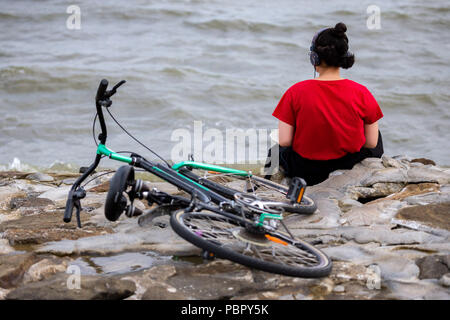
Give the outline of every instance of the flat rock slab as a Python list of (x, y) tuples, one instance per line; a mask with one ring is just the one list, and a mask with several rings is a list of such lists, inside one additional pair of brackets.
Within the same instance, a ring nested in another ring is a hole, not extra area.
[(396, 215), (396, 218), (404, 220), (409, 220), (418, 221), (423, 223), (428, 226), (441, 229), (445, 229), (450, 231), (450, 202), (448, 203), (432, 204), (411, 206), (400, 209)]
[[(115, 300), (124, 299), (132, 295), (136, 289), (134, 282), (129, 280), (123, 280), (111, 277), (97, 276), (81, 276), (79, 282), (76, 279), (72, 278), (74, 275), (64, 273), (60, 273), (46, 280), (25, 284), (12, 291), (7, 294), (6, 299), (11, 300)], [(77, 283), (79, 283), (79, 287), (77, 287)]]
[(438, 279), (450, 272), (450, 255), (433, 255), (417, 259), (416, 263), (420, 269), (419, 279)]
[(23, 254), (12, 254), (4, 255), (0, 256), (0, 288), (11, 288), (19, 284), (22, 279), (24, 274), (32, 264), (36, 262), (37, 258), (35, 254), (31, 253), (27, 253)]
[(51, 212), (47, 212), (39, 214), (24, 216), (17, 219), (6, 221), (0, 224), (0, 231), (3, 235), (3, 238), (8, 239), (11, 245), (21, 245), (40, 244), (52, 241), (56, 241), (66, 239), (75, 239), (92, 236), (100, 234), (104, 234), (112, 232), (112, 228), (100, 228), (86, 223), (90, 217), (82, 213), (82, 222), (86, 225), (81, 229), (76, 227), (76, 223), (67, 224), (62, 221), (63, 212), (58, 210)]

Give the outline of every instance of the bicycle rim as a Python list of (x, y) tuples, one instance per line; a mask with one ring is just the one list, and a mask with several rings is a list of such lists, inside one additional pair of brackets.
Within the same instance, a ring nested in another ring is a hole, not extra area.
[(265, 271), (289, 276), (313, 278), (327, 276), (331, 271), (332, 264), (330, 259), (321, 251), (306, 242), (297, 239), (293, 239), (281, 232), (273, 232), (261, 234), (254, 234), (234, 219), (210, 212), (188, 212), (178, 211), (171, 215), (171, 226), (178, 235), (195, 245), (207, 251), (215, 253), (218, 257), (230, 260), (249, 267)]

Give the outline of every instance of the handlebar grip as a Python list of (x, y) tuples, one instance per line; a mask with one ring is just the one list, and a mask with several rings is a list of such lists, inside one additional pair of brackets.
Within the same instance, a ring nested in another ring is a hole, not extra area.
[(108, 86), (108, 80), (104, 79), (102, 79), (98, 88), (98, 90), (96, 96), (96, 101), (98, 101), (102, 99), (105, 93)]
[(69, 197), (66, 203), (66, 204), (63, 221), (67, 223), (71, 221), (72, 216), (74, 207), (74, 202), (72, 198), (73, 197)]

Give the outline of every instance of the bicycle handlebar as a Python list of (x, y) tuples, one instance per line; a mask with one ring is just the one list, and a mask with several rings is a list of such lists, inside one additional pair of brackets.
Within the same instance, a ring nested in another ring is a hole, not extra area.
[(68, 197), (66, 204), (63, 221), (67, 223), (70, 222), (73, 214), (74, 204), (74, 203), (71, 193)]
[(106, 90), (108, 86), (108, 80), (104, 79), (102, 79), (98, 88), (96, 96), (96, 103), (97, 103), (101, 100), (103, 100), (106, 92)]

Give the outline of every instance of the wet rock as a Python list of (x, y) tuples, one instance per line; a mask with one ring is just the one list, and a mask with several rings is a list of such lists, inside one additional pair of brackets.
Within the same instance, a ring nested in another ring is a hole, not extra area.
[(149, 288), (145, 292), (141, 297), (141, 300), (185, 300), (187, 299), (186, 295), (180, 292), (175, 288), (166, 284), (158, 283), (156, 283)]
[(32, 180), (40, 182), (53, 182), (54, 180), (54, 178), (52, 176), (39, 172), (35, 173), (33, 173), (26, 176), (25, 178), (29, 180)]
[(83, 238), (79, 237), (75, 240), (67, 240), (52, 242), (35, 250), (40, 253), (50, 253), (58, 255), (85, 254), (100, 254), (102, 255), (122, 252), (128, 250), (153, 250), (166, 255), (191, 255), (199, 254), (200, 250), (177, 235), (169, 228), (162, 229), (157, 226), (152, 228), (126, 230), (129, 232), (107, 234)]
[(25, 197), (15, 197), (11, 199), (9, 206), (11, 210), (15, 210), (21, 208), (25, 209), (26, 212), (27, 211), (33, 211), (32, 209), (40, 210), (44, 207), (53, 205), (54, 203), (50, 199), (44, 198), (38, 198), (34, 196), (29, 196)]
[(331, 199), (316, 199), (315, 202), (317, 206), (318, 210), (314, 214), (305, 216), (294, 215), (290, 215), (286, 217), (286, 221), (292, 229), (302, 228), (315, 229), (327, 229), (336, 227), (340, 226), (340, 216), (341, 212), (337, 200)]
[(71, 282), (74, 275), (63, 273), (59, 273), (46, 280), (35, 282), (25, 284), (12, 291), (7, 294), (6, 299), (11, 300), (117, 300), (124, 299), (132, 295), (136, 289), (134, 282), (127, 280), (123, 280), (111, 277), (81, 275), (78, 289), (76, 281)]
[(388, 197), (389, 200), (403, 200), (410, 197), (423, 194), (434, 193), (438, 192), (440, 189), (440, 185), (436, 183), (420, 183), (418, 184), (411, 184), (407, 185), (400, 191), (390, 195)]
[(90, 192), (98, 192), (96, 193), (107, 192), (109, 189), (110, 183), (109, 180), (87, 190)]
[[(86, 237), (112, 232), (112, 228), (101, 228), (91, 225), (86, 224), (82, 229), (76, 228), (76, 223), (68, 224), (64, 223), (62, 219), (63, 215), (62, 211), (56, 211), (52, 210), (41, 214), (24, 216), (14, 220), (6, 221), (0, 224), (0, 233), (3, 233), (3, 238), (8, 239), (11, 245), (24, 245), (41, 244), (47, 242), (65, 239), (77, 239), (82, 237)], [(82, 223), (86, 223), (89, 218), (86, 214), (82, 214)]]
[(391, 167), (398, 168), (408, 169), (408, 167), (405, 163), (398, 160), (385, 155), (383, 155), (381, 159), (382, 161), (383, 166), (387, 168)]
[(426, 280), (418, 281), (391, 280), (383, 281), (383, 285), (387, 287), (387, 292), (384, 297), (386, 299), (416, 300), (450, 300), (450, 295), (449, 290), (445, 288), (434, 282), (430, 282)]
[(159, 265), (143, 271), (130, 274), (120, 279), (133, 281), (136, 286), (136, 290), (134, 294), (126, 299), (135, 300), (137, 299), (142, 300), (162, 300), (169, 299), (174, 300), (185, 299), (185, 296), (181, 294), (177, 289), (166, 283), (165, 281), (176, 274), (176, 268), (172, 265)]
[(0, 179), (24, 179), (30, 173), (15, 171), (1, 171), (0, 174)]
[(6, 239), (0, 239), (0, 255), (7, 254), (12, 252), (15, 250), (9, 245), (9, 241)]
[(363, 205), (362, 203), (353, 199), (346, 198), (342, 200), (339, 200), (338, 204), (342, 212), (346, 212), (353, 208), (354, 207), (362, 207)]
[(425, 158), (416, 158), (409, 161), (412, 163), (420, 163), (424, 165), (436, 165), (436, 164), (433, 160)]
[[(253, 288), (257, 287), (262, 289), (265, 285), (255, 283), (251, 270), (240, 265), (224, 260), (215, 260), (215, 261), (197, 266), (194, 268), (187, 268), (177, 267), (177, 273), (166, 282), (174, 287), (188, 299), (223, 299), (233, 297), (244, 288)], [(266, 284), (270, 285), (270, 281)]]
[(387, 183), (406, 184), (408, 181), (408, 177), (407, 170), (398, 168), (393, 168), (389, 167), (391, 168), (387, 168), (379, 170), (374, 170), (368, 178), (361, 180), (361, 186), (371, 186), (377, 183)]
[(445, 192), (432, 192), (428, 193), (411, 196), (404, 199), (407, 204), (410, 205), (420, 205), (433, 204), (450, 203), (450, 193)]
[(61, 182), (61, 184), (69, 185), (73, 185), (75, 183), (76, 179), (77, 178), (66, 178), (68, 179), (63, 179)]
[(23, 254), (14, 254), (4, 255), (0, 256), (0, 287), (8, 289), (16, 286), (20, 283), (22, 279), (24, 274), (28, 269), (37, 259), (36, 255), (32, 253), (27, 253)]
[(46, 258), (34, 264), (26, 271), (23, 277), (23, 283), (26, 283), (38, 281), (45, 279), (56, 273), (62, 272), (66, 272), (68, 266), (67, 261), (62, 261), (56, 258)]
[(411, 220), (420, 222), (431, 227), (448, 230), (450, 231), (450, 202), (446, 203), (438, 204), (432, 204), (413, 206), (403, 208), (399, 210), (395, 217), (399, 219), (406, 220)]
[(416, 263), (419, 268), (420, 268), (420, 272), (419, 279), (439, 279), (444, 275), (450, 272), (450, 255), (440, 256), (442, 255), (431, 255), (433, 256), (428, 256), (417, 260)]
[(446, 184), (450, 183), (450, 173), (445, 172), (435, 168), (435, 167), (428, 168), (424, 167), (413, 167), (407, 171), (408, 183), (415, 183), (432, 182), (442, 184)]
[(385, 254), (377, 256), (374, 260), (380, 269), (380, 274), (382, 281), (389, 280), (403, 280), (414, 281), (419, 274), (419, 269), (417, 265), (412, 260), (393, 254)]
[(362, 229), (351, 227), (342, 229), (342, 236), (348, 240), (354, 240), (356, 243), (363, 244), (374, 242), (379, 243), (382, 245), (414, 244), (426, 243), (442, 241), (446, 241), (444, 238), (438, 237), (425, 232), (420, 232), (401, 229), (391, 230), (389, 227), (381, 226)]
[(399, 201), (395, 200), (387, 200), (378, 202), (368, 203), (361, 207), (355, 207), (345, 213), (341, 214), (341, 217), (346, 219), (349, 225), (354, 226), (366, 226), (377, 225), (381, 224), (384, 225), (389, 224), (391, 220), (396, 214), (399, 209), (405, 206), (405, 204)]
[(333, 290), (334, 292), (339, 293), (344, 293), (345, 291), (345, 287), (341, 285), (339, 285), (333, 288)]
[(448, 274), (443, 275), (439, 281), (439, 283), (443, 286), (448, 288), (449, 286), (450, 288), (450, 273), (446, 273)]
[(348, 243), (340, 246), (322, 248), (323, 251), (333, 260), (352, 262), (363, 261), (369, 261), (371, 256), (370, 251), (360, 246), (353, 244)]
[(67, 199), (68, 194), (70, 190), (71, 186), (70, 186), (64, 185), (66, 186), (55, 187), (50, 189), (45, 192), (41, 193), (39, 197), (46, 198), (51, 200), (55, 202), (61, 201), (62, 200), (61, 204), (64, 204)]

